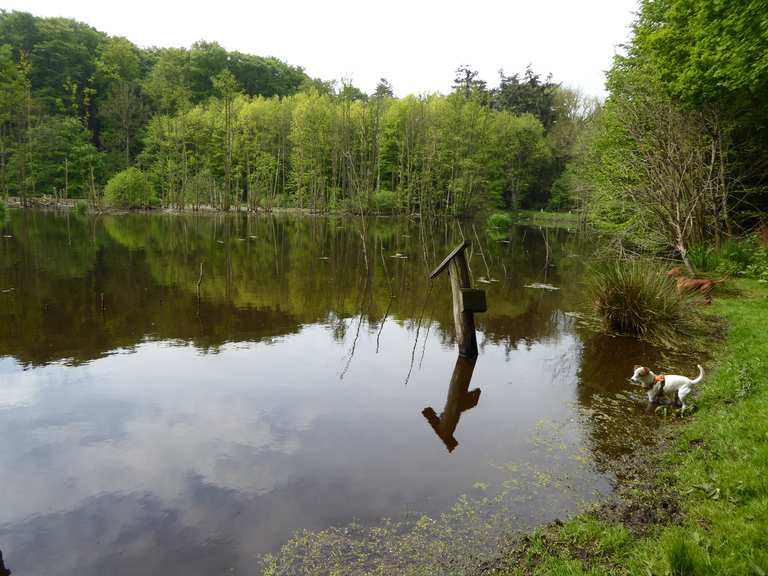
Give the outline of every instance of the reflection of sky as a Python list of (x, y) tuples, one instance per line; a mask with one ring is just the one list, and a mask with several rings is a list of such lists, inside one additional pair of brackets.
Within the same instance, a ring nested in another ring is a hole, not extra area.
[[(136, 554), (158, 571), (170, 557), (175, 571), (185, 565), (186, 574), (223, 568), (213, 561), (193, 562), (195, 551), (206, 549), (208, 556), (247, 559), (284, 541), (293, 530), (377, 518), (410, 508), (432, 513), (443, 510), (477, 481), (492, 481), (497, 471), (492, 465), (512, 461), (535, 463), (540, 456), (531, 448), (530, 435), (542, 419), (568, 423), (575, 394), (577, 340), (568, 333), (517, 351), (486, 344), (470, 384), (483, 390), (478, 406), (463, 414), (455, 434), (461, 445), (450, 455), (419, 412), (428, 405), (441, 412), (456, 354), (431, 334), (420, 371), (421, 342), (412, 378), (403, 386), (415, 332), (389, 322), (382, 333), (382, 353), (375, 355), (376, 331), (364, 325), (348, 373), (340, 380), (357, 324), (352, 320), (344, 342), (335, 341), (326, 326), (311, 326), (271, 343), (225, 345), (218, 353), (204, 353), (185, 345), (149, 342), (78, 367), (55, 364), (23, 371), (10, 359), (0, 359), (0, 481), (6, 497), (0, 511), (0, 545), (12, 567), (46, 568), (48, 574), (114, 572)], [(46, 554), (60, 559), (47, 565)]]

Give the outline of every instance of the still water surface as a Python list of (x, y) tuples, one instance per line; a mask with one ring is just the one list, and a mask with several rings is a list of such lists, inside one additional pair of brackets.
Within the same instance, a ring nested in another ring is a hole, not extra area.
[[(593, 244), (573, 231), (519, 227), (496, 237), (469, 223), (443, 222), (434, 225), (405, 221), (221, 215), (114, 215), (93, 217), (14, 211), (0, 229), (0, 547), (10, 568), (19, 574), (255, 574), (262, 554), (276, 551), (299, 529), (314, 530), (356, 522), (367, 525), (412, 514), (440, 515), (463, 495), (492, 494), (515, 477), (539, 480), (516, 484), (516, 497), (506, 502), (510, 529), (550, 520), (611, 489), (612, 477), (604, 463), (633, 449), (642, 440), (628, 423), (642, 420), (640, 403), (625, 394), (630, 366), (648, 360), (653, 352), (626, 341), (595, 336), (579, 324), (576, 314), (584, 305), (580, 281)], [(473, 241), (470, 264), (476, 286), (486, 289), (489, 311), (476, 317), (480, 355), (473, 370), (457, 361), (447, 277), (428, 286), (427, 274), (463, 236)], [(422, 413), (458, 415), (441, 437)], [(464, 375), (458, 397), (448, 386), (455, 368)], [(595, 399), (614, 398), (597, 411)]]

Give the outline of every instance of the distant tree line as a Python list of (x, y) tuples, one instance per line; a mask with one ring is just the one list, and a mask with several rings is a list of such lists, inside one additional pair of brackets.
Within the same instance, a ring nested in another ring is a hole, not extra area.
[(0, 194), (28, 198), (41, 195), (84, 197), (95, 203), (103, 200), (105, 186), (118, 172), (134, 170), (109, 187), (112, 198), (133, 198), (139, 188), (148, 192), (136, 205), (158, 204), (168, 207), (211, 205), (224, 210), (237, 206), (258, 209), (281, 206), (372, 211), (466, 214), (485, 207), (530, 208), (570, 208), (573, 194), (565, 168), (578, 151), (580, 138), (596, 109), (594, 102), (527, 69), (522, 75), (500, 75), (498, 87), (489, 88), (468, 65), (458, 68), (452, 94), (397, 97), (384, 78), (370, 96), (346, 81), (339, 83), (309, 78), (302, 69), (274, 59), (227, 51), (215, 42), (197, 42), (190, 48), (139, 48), (126, 39), (108, 36), (80, 22), (61, 18), (38, 18), (24, 12), (0, 12)]

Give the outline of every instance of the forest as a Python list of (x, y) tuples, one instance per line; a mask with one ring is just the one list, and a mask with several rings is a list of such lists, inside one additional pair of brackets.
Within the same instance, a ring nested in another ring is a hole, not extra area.
[(301, 68), (274, 59), (227, 51), (215, 42), (198, 41), (190, 48), (139, 48), (124, 38), (110, 37), (85, 24), (62, 18), (39, 18), (23, 12), (1, 12), (0, 17), (0, 57), (2, 96), (0, 103), (0, 194), (27, 200), (38, 196), (87, 199), (93, 205), (109, 204), (126, 208), (156, 206), (267, 209), (282, 206), (329, 210), (467, 215), (489, 207), (566, 209), (570, 204), (561, 178), (597, 102), (529, 70), (509, 76), (500, 71), (498, 87), (489, 88), (469, 66), (459, 66), (452, 93), (394, 97), (392, 86), (383, 78), (372, 95), (365, 94), (345, 78), (338, 82), (309, 78)]
[(578, 212), (588, 222), (642, 251), (671, 252), (686, 258), (690, 247), (710, 242), (718, 244), (760, 222), (767, 205), (768, 120), (767, 93), (768, 15), (760, 2), (744, 0), (725, 4), (711, 0), (642, 0), (628, 43), (621, 47), (607, 76), (608, 96), (601, 102), (531, 70), (509, 75), (500, 70), (497, 86), (490, 87), (469, 65), (458, 66), (452, 92), (395, 97), (392, 85), (383, 77), (373, 94), (365, 94), (347, 79), (338, 81), (310, 78), (302, 68), (272, 58), (227, 51), (216, 42), (200, 41), (188, 48), (140, 48), (124, 38), (107, 36), (86, 24), (63, 18), (41, 18), (22, 12), (0, 12), (0, 195), (27, 203), (36, 197), (85, 199), (92, 206), (270, 210), (279, 206), (348, 212), (467, 216), (494, 210), (529, 209)]

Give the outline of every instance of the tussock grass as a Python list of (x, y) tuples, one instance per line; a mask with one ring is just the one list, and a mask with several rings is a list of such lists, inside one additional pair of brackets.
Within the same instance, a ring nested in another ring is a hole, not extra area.
[(650, 260), (626, 260), (600, 264), (594, 267), (588, 277), (588, 290), (595, 315), (607, 332), (632, 336), (670, 348), (678, 348), (683, 340), (688, 348), (692, 339), (698, 339), (707, 332), (707, 324), (704, 320), (699, 307), (689, 295), (678, 295), (674, 281), (666, 276), (666, 269)]

